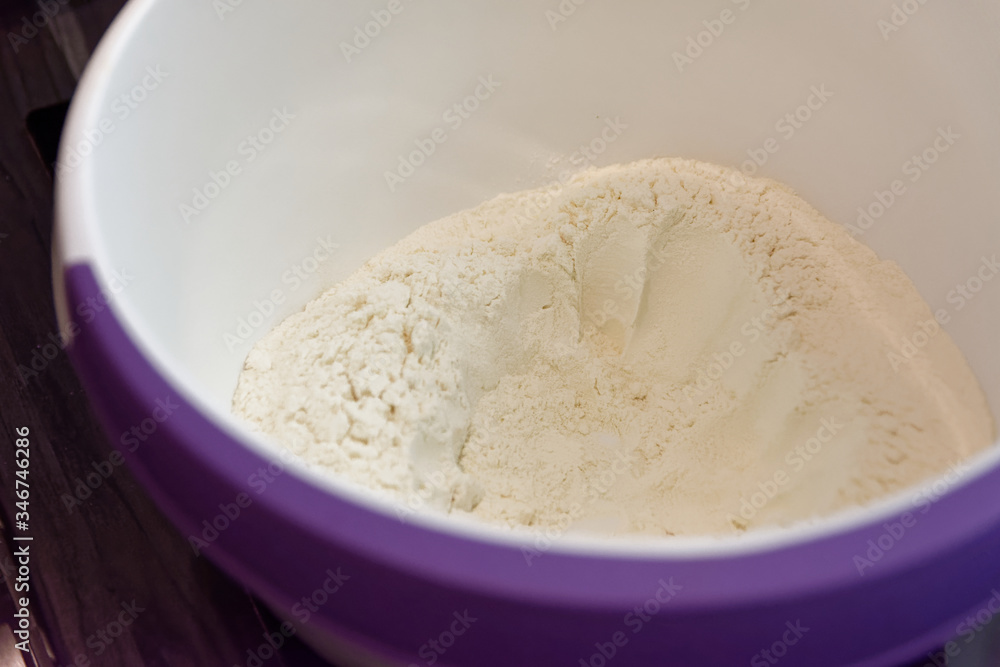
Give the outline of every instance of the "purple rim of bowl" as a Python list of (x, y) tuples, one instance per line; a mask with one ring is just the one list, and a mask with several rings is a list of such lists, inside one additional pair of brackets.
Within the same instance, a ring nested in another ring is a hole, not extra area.
[[(549, 664), (603, 664), (597, 657), (614, 649), (618, 664), (753, 664), (756, 655), (786, 638), (787, 664), (830, 665), (893, 665), (951, 639), (966, 613), (982, 605), (1000, 585), (1000, 470), (995, 469), (950, 491), (913, 520), (862, 577), (855, 562), (902, 518), (875, 521), (843, 532), (758, 552), (705, 558), (586, 555), (553, 549), (528, 564), (520, 548), (414, 526), (338, 497), (289, 472), (275, 476), (261, 493), (247, 485), (248, 477), (269, 462), (193, 406), (148, 361), (110, 307), (88, 322), (71, 312), (79, 331), (69, 346), (70, 355), (111, 439), (123, 452), (130, 468), (186, 537), (201, 535), (207, 522), (229, 511), (228, 526), (200, 551), (269, 602), (303, 621), (301, 598), (318, 590), (339, 567), (349, 578), (309, 615), (309, 627), (404, 665), (466, 612), (475, 619), (440, 659), (439, 664), (472, 665)], [(102, 294), (90, 265), (76, 264), (63, 273), (67, 304), (78, 304)], [(151, 417), (158, 399), (178, 405), (142, 444), (125, 446), (125, 431)], [(680, 586), (671, 598), (663, 584)], [(251, 500), (239, 507), (240, 493)]]

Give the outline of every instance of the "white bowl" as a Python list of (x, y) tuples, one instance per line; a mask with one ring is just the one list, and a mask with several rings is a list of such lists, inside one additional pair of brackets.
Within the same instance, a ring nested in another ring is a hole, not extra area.
[[(781, 639), (785, 622), (808, 617), (809, 639), (787, 649), (798, 665), (892, 664), (957, 635), (956, 624), (1000, 585), (1000, 477), (995, 449), (983, 454), (871, 571), (860, 577), (852, 559), (911, 507), (917, 490), (800, 530), (763, 532), (740, 540), (608, 541), (563, 537), (530, 566), (519, 549), (532, 539), (435, 516), (400, 523), (391, 507), (286, 461), (261, 489), (259, 468), (273, 462), (272, 450), (229, 414), (230, 401), (246, 352), (268, 329), (378, 251), (422, 224), (504, 192), (555, 182), (584, 167), (665, 155), (699, 158), (785, 181), (831, 219), (852, 225), (867, 244), (902, 265), (933, 308), (948, 311), (948, 329), (976, 371), (995, 413), (1000, 414), (1000, 283), (991, 264), (1000, 247), (994, 190), (1000, 179), (1000, 64), (995, 57), (1000, 11), (991, 5), (902, 2), (694, 2), (411, 3), (404, 0), (353, 6), (307, 0), (281, 2), (132, 0), (101, 43), (75, 97), (58, 160), (56, 282), (61, 324), (74, 333), (71, 353), (105, 422), (141, 480), (197, 547), (298, 623), (295, 601), (326, 586), (329, 598), (298, 631), (344, 662), (408, 664), (467, 607), (482, 618), (441, 657), (448, 664), (597, 664), (630, 609), (654, 599), (664, 578), (685, 586), (621, 651), (620, 664), (729, 664), (752, 659)], [(334, 595), (328, 569), (352, 573)], [(135, 445), (120, 435), (137, 424), (147, 437)]]

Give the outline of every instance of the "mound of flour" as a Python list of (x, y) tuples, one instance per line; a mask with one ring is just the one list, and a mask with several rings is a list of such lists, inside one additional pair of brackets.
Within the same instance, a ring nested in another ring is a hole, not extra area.
[[(879, 258), (780, 184), (692, 160), (656, 159), (583, 172), (563, 187), (505, 195), (423, 227), (379, 255), (262, 338), (248, 355), (234, 399), (234, 413), (319, 470), (390, 496), (404, 514), (421, 507), (468, 513), (502, 524), (661, 535), (722, 533), (816, 517), (902, 489), (946, 469), (993, 442), (994, 425), (980, 387), (962, 356), (898, 265)], [(920, 354), (901, 366), (889, 359), (918, 330), (930, 337)]]

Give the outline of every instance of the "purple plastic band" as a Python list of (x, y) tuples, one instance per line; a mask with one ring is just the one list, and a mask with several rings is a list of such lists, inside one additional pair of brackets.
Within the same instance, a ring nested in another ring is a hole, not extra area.
[[(949, 640), (964, 614), (984, 603), (1000, 585), (1000, 470), (960, 486), (932, 505), (861, 577), (853, 560), (888, 531), (883, 522), (805, 543), (760, 553), (707, 559), (599, 557), (561, 554), (557, 547), (528, 563), (520, 549), (446, 534), (410, 525), (333, 496), (290, 473), (280, 474), (260, 493), (247, 482), (253, 473), (271, 463), (225, 433), (189, 403), (155, 371), (109, 309), (86, 322), (74, 307), (101, 292), (90, 266), (76, 264), (65, 272), (67, 300), (80, 331), (69, 348), (74, 364), (113, 443), (122, 448), (132, 471), (185, 536), (201, 534), (205, 524), (244, 494), (251, 500), (203, 553), (258, 594), (296, 617), (296, 602), (316, 591), (336, 568), (351, 577), (310, 616), (309, 626), (404, 664), (424, 662), (419, 650), (441, 635), (466, 609), (475, 620), (447, 649), (437, 664), (485, 666), (593, 664), (591, 658), (614, 649), (614, 665), (749, 665), (756, 654), (782, 639), (796, 622), (809, 629), (788, 648), (783, 665), (897, 665)], [(138, 447), (125, 447), (120, 436), (152, 415), (158, 400), (169, 399), (179, 407)], [(663, 580), (683, 587), (666, 603), (653, 603)]]

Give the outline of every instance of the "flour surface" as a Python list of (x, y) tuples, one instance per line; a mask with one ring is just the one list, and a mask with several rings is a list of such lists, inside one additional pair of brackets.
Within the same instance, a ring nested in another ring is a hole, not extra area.
[[(814, 518), (906, 488), (989, 446), (996, 432), (985, 398), (963, 357), (898, 265), (882, 260), (777, 182), (690, 160), (656, 159), (586, 171), (561, 188), (504, 195), (423, 227), (376, 257), (262, 338), (247, 357), (234, 399), (234, 413), (318, 469), (393, 498), (402, 514), (425, 506), (513, 526), (557, 527), (589, 532), (664, 535), (720, 534)], [(914, 359), (901, 364), (889, 361), (918, 330), (928, 332), (929, 342)]]

